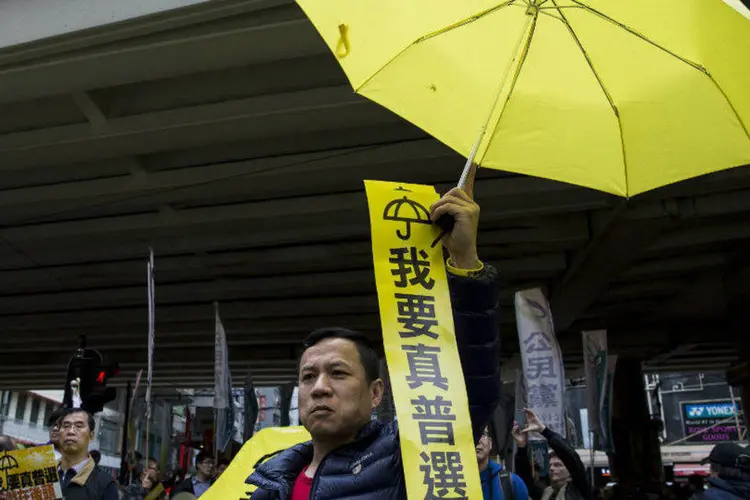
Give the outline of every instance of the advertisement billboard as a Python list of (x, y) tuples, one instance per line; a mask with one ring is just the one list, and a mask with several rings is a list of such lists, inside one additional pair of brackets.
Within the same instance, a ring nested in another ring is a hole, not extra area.
[(721, 400), (719, 401), (691, 401), (681, 402), (685, 436), (688, 437), (687, 442), (698, 443), (709, 443), (740, 440), (740, 434), (735, 416), (736, 406), (729, 400)]

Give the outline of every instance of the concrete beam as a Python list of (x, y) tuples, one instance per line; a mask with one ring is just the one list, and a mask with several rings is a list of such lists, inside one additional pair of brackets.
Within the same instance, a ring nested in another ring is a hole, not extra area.
[(694, 280), (687, 282), (680, 292), (666, 302), (655, 311), (654, 317), (658, 320), (666, 320), (677, 317), (681, 319), (703, 317), (723, 317), (727, 311), (727, 304), (724, 291), (722, 271), (718, 268), (716, 271), (704, 273)]
[(88, 93), (81, 91), (72, 93), (73, 100), (89, 122), (94, 131), (100, 131), (106, 124), (107, 119), (104, 113), (99, 106)]
[(0, 51), (0, 66), (9, 66), (36, 59), (49, 58), (55, 55), (92, 47), (112, 44), (121, 41), (161, 32), (174, 31), (193, 25), (210, 23), (222, 19), (276, 7), (289, 2), (289, 0), (225, 0), (220, 5), (215, 2), (201, 2), (190, 8), (183, 8), (169, 11), (164, 15), (152, 15), (125, 22), (74, 32), (70, 34), (9, 47)]
[(324, 130), (337, 130), (344, 126), (374, 126), (399, 123), (399, 117), (351, 92), (349, 87), (339, 86), (250, 98), (119, 118), (109, 120), (106, 128), (92, 137), (89, 124), (63, 126), (26, 132), (18, 132), (0, 136), (0, 150), (4, 160), (1, 169), (14, 169), (59, 164), (62, 157), (68, 163), (93, 161), (125, 155), (146, 154), (226, 141), (261, 139), (285, 135), (290, 129), (300, 134)]
[[(63, 55), (48, 61), (27, 63), (0, 70), (0, 95), (3, 101), (21, 100), (111, 86), (132, 82), (165, 78), (231, 67), (324, 54), (329, 51), (312, 25), (297, 8), (291, 7), (293, 15), (301, 17), (292, 21), (272, 22), (261, 25), (251, 24), (241, 28), (204, 33), (199, 29), (192, 34), (187, 30), (170, 39), (158, 38), (154, 41), (137, 44), (127, 43), (109, 45), (80, 54)], [(244, 46), (249, 50), (236, 50)]]
[[(226, 322), (235, 319), (277, 318), (299, 316), (331, 316), (341, 314), (371, 314), (373, 319), (377, 318), (377, 300), (375, 295), (365, 295), (359, 296), (347, 295), (343, 296), (311, 297), (255, 300), (241, 300), (222, 303), (222, 317)], [(0, 330), (24, 328), (33, 329), (84, 327), (88, 326), (112, 329), (120, 325), (146, 320), (147, 314), (145, 306), (130, 306), (88, 309), (83, 302), (78, 309), (60, 312), (46, 312), (39, 310), (33, 312), (19, 313), (4, 316), (0, 322)], [(165, 305), (159, 307), (159, 321), (172, 322), (191, 320), (206, 324), (210, 330), (212, 303), (207, 301), (203, 304), (193, 304)], [(501, 312), (506, 318), (513, 318), (513, 310), (509, 308)], [(322, 325), (309, 325), (315, 327)]]
[[(278, 257), (273, 251), (251, 250), (228, 255), (202, 256), (158, 257), (160, 299), (163, 303), (201, 301), (230, 300), (234, 297), (257, 298), (273, 298), (283, 294), (302, 295), (333, 294), (342, 289), (352, 294), (373, 290), (372, 259), (366, 241), (358, 244), (343, 244), (341, 250), (333, 245), (312, 246), (312, 252), (308, 255), (305, 248), (296, 247), (297, 252), (281, 249)], [(0, 271), (0, 294), (6, 292), (22, 304), (41, 299), (48, 310), (73, 307), (78, 299), (93, 306), (104, 293), (122, 305), (142, 302), (142, 282), (143, 258), (136, 261), (92, 265), (83, 277), (79, 266), (33, 268), (22, 271)], [(551, 253), (512, 259), (498, 257), (493, 251), (493, 247), (479, 247), (482, 258), (496, 266), (506, 280), (531, 280), (557, 274), (565, 269), (566, 263), (563, 253)]]
[(576, 256), (568, 272), (551, 291), (550, 303), (557, 330), (561, 332), (567, 330), (605, 291), (610, 283), (624, 271), (654, 241), (673, 223), (669, 218), (663, 217), (638, 221), (629, 220), (622, 214), (627, 210), (624, 206), (609, 213), (599, 225), (588, 246)]
[[(266, 228), (275, 230), (273, 234), (258, 234), (260, 239), (282, 239), (275, 232), (294, 226), (301, 233), (316, 226), (339, 226), (356, 221), (360, 224), (366, 220), (366, 200), (360, 184), (354, 192), (277, 199), (177, 210), (170, 220), (166, 221), (155, 214), (144, 214), (142, 209), (138, 215), (113, 216), (52, 223), (29, 224), (21, 227), (9, 227), (3, 230), (4, 238), (18, 244), (33, 240), (49, 242), (53, 239), (98, 234), (119, 234), (131, 231), (153, 231), (157, 234), (165, 230), (184, 230), (189, 227), (201, 225), (210, 231), (217, 224), (245, 222), (261, 233)], [(606, 195), (540, 179), (519, 178), (484, 180), (480, 201), (487, 215), (483, 219), (503, 220), (523, 216), (532, 216), (598, 208), (608, 204)], [(516, 188), (513, 194), (505, 195), (506, 191)], [(308, 237), (297, 241), (309, 242)]]
[(70, 33), (125, 21), (134, 18), (200, 3), (207, 0), (147, 0), (124, 2), (113, 0), (68, 0), (52, 9), (46, 0), (6, 0), (0, 3), (0, 48), (32, 42), (42, 39), (56, 37)]
[[(288, 181), (291, 175), (310, 175), (312, 180), (319, 177), (327, 179), (326, 189), (336, 191), (343, 185), (351, 186), (351, 176), (346, 173), (370, 167), (403, 169), (406, 164), (416, 170), (410, 175), (431, 174), (438, 180), (446, 174), (448, 164), (455, 165), (456, 155), (432, 139), (419, 140), (328, 149), (318, 149), (308, 153), (277, 155), (247, 160), (196, 165), (177, 169), (148, 172), (143, 165), (137, 165), (134, 161), (131, 167), (132, 178), (110, 177), (75, 181), (52, 185), (38, 185), (4, 190), (0, 200), (0, 207), (38, 203), (48, 204), (61, 201), (94, 202), (99, 205), (103, 197), (111, 196), (121, 200), (149, 195), (149, 200), (160, 194), (194, 194), (189, 188), (213, 188), (222, 181), (229, 185), (243, 188), (248, 195), (262, 196), (267, 199), (283, 196), (293, 188)], [(311, 190), (319, 188), (319, 183), (313, 182)], [(294, 195), (306, 188), (300, 185)], [(238, 183), (240, 179), (258, 181)]]

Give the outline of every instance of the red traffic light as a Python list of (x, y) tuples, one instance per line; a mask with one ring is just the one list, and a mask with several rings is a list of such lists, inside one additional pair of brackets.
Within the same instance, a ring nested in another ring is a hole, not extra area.
[(100, 384), (104, 384), (106, 379), (106, 371), (99, 371), (99, 372), (96, 378), (96, 382)]

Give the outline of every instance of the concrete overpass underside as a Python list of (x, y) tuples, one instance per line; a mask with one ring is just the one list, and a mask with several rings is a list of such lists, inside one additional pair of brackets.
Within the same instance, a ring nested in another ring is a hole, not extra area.
[[(237, 385), (251, 369), (261, 386), (294, 380), (299, 341), (312, 327), (344, 325), (380, 337), (362, 179), (373, 178), (449, 186), (457, 179), (463, 159), (396, 116), (354, 94), (334, 60), (294, 2), (278, 0), (212, 2), (0, 49), (0, 388), (61, 388), (65, 364), (80, 334), (123, 368), (120, 385), (146, 366), (146, 311), (145, 262), (150, 246), (156, 253), (157, 334), (154, 381), (158, 387), (200, 387), (212, 384), (213, 342), (213, 301), (219, 301), (230, 344), (230, 360)], [(516, 289), (540, 285), (548, 289), (569, 373), (581, 366), (580, 329), (608, 327), (612, 351), (640, 357), (650, 370), (723, 370), (738, 358), (741, 338), (736, 306), (750, 291), (750, 168), (743, 167), (672, 186), (628, 201), (570, 185), (495, 171), (481, 171), (476, 193), (483, 210), (479, 254), (502, 271), (503, 352), (506, 360), (518, 351), (511, 298)]]

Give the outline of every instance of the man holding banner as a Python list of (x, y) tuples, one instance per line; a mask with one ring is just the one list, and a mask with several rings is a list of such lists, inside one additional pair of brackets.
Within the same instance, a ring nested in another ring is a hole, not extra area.
[[(398, 422), (371, 421), (371, 414), (383, 397), (384, 385), (379, 376), (379, 359), (368, 340), (359, 333), (337, 327), (314, 331), (305, 342), (299, 368), (299, 409), (301, 421), (312, 437), (312, 441), (291, 447), (257, 468), (247, 482), (257, 486), (251, 500), (403, 499), (408, 498), (453, 499), (482, 498), (474, 448), (500, 394), (499, 359), (499, 325), (495, 269), (479, 262), (476, 242), (480, 207), (463, 191), (455, 188), (437, 201), (421, 186), (379, 183), (368, 186), (372, 217), (383, 217), (373, 223), (373, 249), (387, 357), (397, 405)], [(440, 248), (430, 248), (436, 229), (429, 224), (446, 214), (454, 219), (453, 228), (442, 240), (450, 255), (445, 293), (447, 311), (440, 307), (446, 276)], [(389, 332), (382, 290), (396, 292), (391, 296), (434, 301), (430, 307), (399, 302), (392, 317), (402, 325), (401, 332)], [(384, 262), (393, 266), (383, 272), (378, 267), (382, 244), (375, 224), (384, 224), (393, 245), (386, 249)], [(389, 341), (391, 333), (400, 333), (400, 344)], [(410, 286), (419, 287), (424, 295), (409, 294)], [(450, 358), (457, 349), (461, 367)], [(429, 213), (421, 218), (420, 211), (432, 203)], [(417, 396), (408, 391), (412, 389), (425, 390)], [(453, 313), (449, 326), (439, 318), (450, 318)], [(404, 248), (393, 248), (401, 239)]]

